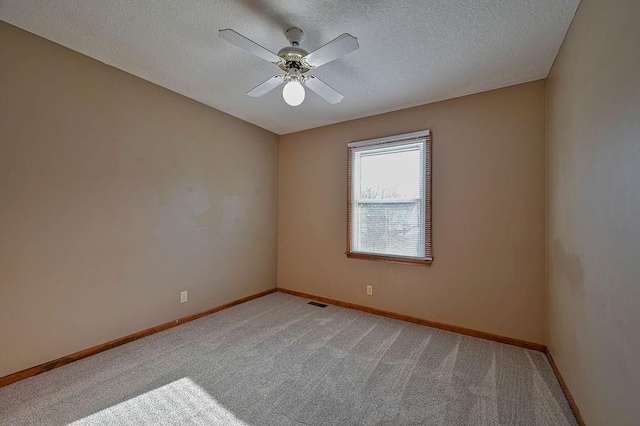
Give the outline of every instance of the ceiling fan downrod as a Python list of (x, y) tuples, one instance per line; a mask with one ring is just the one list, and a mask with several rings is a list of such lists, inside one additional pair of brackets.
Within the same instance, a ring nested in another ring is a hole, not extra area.
[(304, 34), (302, 30), (298, 28), (291, 28), (286, 31), (286, 37), (290, 44), (295, 47), (300, 46), (301, 43), (304, 38)]

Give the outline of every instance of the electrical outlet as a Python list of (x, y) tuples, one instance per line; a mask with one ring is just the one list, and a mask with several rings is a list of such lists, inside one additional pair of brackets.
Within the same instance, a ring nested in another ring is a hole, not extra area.
[(184, 303), (188, 301), (188, 292), (185, 290), (180, 293), (180, 303)]
[(366, 288), (367, 295), (371, 296), (373, 293), (372, 285), (367, 285)]

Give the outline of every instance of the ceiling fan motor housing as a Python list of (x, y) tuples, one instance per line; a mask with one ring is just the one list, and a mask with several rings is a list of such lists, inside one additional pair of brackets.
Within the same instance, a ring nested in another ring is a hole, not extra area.
[(301, 59), (306, 56), (308, 52), (301, 48), (294, 46), (290, 46), (282, 49), (278, 52), (278, 56), (284, 60), (281, 63), (277, 64), (282, 70), (287, 71), (291, 69), (296, 69), (303, 73), (308, 71), (312, 68)]

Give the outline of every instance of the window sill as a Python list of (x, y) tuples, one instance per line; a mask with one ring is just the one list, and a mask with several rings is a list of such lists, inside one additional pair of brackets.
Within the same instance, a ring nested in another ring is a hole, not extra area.
[(408, 264), (418, 265), (423, 266), (430, 266), (433, 260), (432, 258), (425, 259), (421, 259), (401, 257), (380, 255), (370, 254), (351, 252), (346, 252), (346, 256), (349, 258), (364, 260), (380, 261), (385, 262)]

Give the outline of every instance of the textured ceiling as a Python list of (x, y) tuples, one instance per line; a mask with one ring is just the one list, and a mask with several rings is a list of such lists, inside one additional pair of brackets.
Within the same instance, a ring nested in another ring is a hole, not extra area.
[[(157, 0), (149, 1), (103, 0), (0, 0), (0, 19), (96, 59), (279, 134), (283, 134), (534, 80), (546, 77), (580, 0), (340, 0), (318, 1), (274, 0)], [(274, 52), (287, 45), (284, 31), (293, 25), (304, 30), (306, 38), (301, 47), (312, 51), (346, 31), (359, 39), (360, 49), (317, 69), (313, 73), (346, 96), (340, 104), (330, 105), (310, 91), (300, 107), (288, 107), (278, 89), (260, 98), (249, 98), (245, 93), (279, 71), (277, 67), (217, 38), (217, 30), (231, 28)]]

